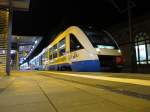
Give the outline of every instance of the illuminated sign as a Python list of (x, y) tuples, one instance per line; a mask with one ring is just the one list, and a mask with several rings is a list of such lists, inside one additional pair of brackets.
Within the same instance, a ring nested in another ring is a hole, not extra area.
[[(16, 10), (28, 10), (29, 8), (30, 0), (11, 0), (12, 3), (12, 7)], [(10, 6), (9, 2), (10, 0), (0, 0), (0, 6), (5, 7), (9, 7)]]
[(0, 55), (2, 55), (6, 54), (6, 51), (4, 50), (0, 50)]
[(106, 49), (114, 49), (114, 46), (110, 46), (102, 45), (97, 45), (97, 48)]
[(16, 54), (16, 50), (11, 50), (11, 54)]

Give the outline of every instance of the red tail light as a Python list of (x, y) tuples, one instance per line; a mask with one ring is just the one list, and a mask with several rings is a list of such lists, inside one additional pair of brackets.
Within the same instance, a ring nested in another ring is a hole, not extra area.
[(116, 64), (123, 64), (124, 62), (124, 58), (121, 56), (117, 56), (116, 59)]

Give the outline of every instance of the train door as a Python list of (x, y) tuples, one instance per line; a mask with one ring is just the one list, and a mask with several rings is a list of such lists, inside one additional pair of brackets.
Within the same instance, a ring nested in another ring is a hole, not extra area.
[(78, 61), (79, 57), (79, 53), (80, 51), (79, 50), (83, 49), (83, 47), (80, 42), (79, 42), (77, 38), (74, 34), (70, 34), (69, 36), (70, 36), (69, 40), (70, 38), (70, 56), (69, 57), (71, 62), (73, 62)]

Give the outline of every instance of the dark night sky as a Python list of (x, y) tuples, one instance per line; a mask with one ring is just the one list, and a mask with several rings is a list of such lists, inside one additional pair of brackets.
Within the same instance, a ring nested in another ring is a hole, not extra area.
[[(96, 2), (96, 1), (92, 0), (91, 2), (85, 1), (82, 2), (77, 0), (69, 0), (71, 1), (63, 0), (31, 0), (30, 8), (28, 12), (19, 12), (15, 11), (14, 13), (13, 22), (13, 34), (20, 35), (46, 35), (50, 33), (52, 31), (61, 27), (72, 25), (81, 25), (86, 26), (90, 25), (97, 26), (100, 28), (103, 28), (119, 22), (122, 21), (127, 21), (127, 13), (119, 13), (115, 7), (111, 4), (110, 3), (111, 0), (101, 0)], [(133, 8), (133, 13), (135, 17), (149, 11), (148, 8), (148, 0), (133, 0), (137, 6)], [(125, 3), (126, 0), (114, 0), (123, 8), (126, 6)]]
[[(42, 49), (48, 45), (50, 41), (49, 41), (54, 33), (58, 33), (57, 30), (60, 30), (71, 25), (74, 25), (87, 26), (91, 25), (100, 29), (103, 29), (117, 23), (123, 22), (127, 22), (128, 21), (127, 12), (125, 13), (120, 13), (117, 8), (116, 8), (109, 2), (113, 0), (85, 0), (87, 1), (69, 0), (71, 1), (63, 0), (31, 0), (30, 8), (28, 12), (19, 12), (15, 11), (14, 13), (13, 20), (13, 34), (16, 35), (40, 35), (45, 37), (42, 41), (40, 45), (30, 58), (31, 58), (39, 53)], [(148, 0), (131, 0), (135, 2), (136, 6), (132, 9), (132, 13), (134, 18), (141, 16), (150, 12)], [(126, 7), (126, 0), (114, 0), (115, 1), (119, 4), (120, 8), (122, 8)]]

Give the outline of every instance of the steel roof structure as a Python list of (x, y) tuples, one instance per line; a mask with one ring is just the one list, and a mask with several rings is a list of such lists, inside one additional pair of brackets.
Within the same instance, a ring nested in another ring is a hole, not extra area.
[(30, 0), (0, 0), (0, 7), (4, 8), (8, 8), (11, 7), (15, 10), (28, 10), (29, 8)]

